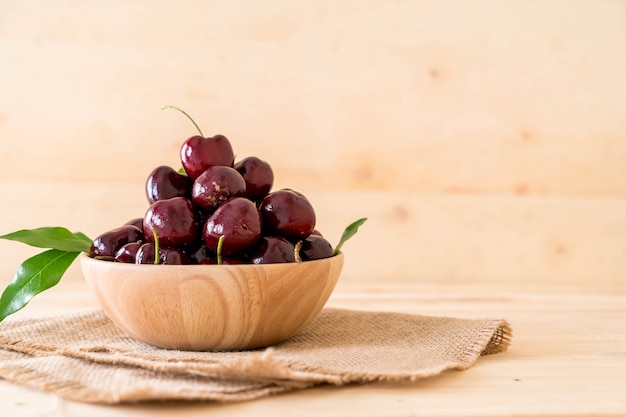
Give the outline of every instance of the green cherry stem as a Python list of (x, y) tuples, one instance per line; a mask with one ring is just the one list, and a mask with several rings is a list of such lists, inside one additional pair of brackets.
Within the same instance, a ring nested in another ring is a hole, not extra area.
[(222, 250), (223, 242), (225, 238), (225, 235), (221, 235), (218, 241), (217, 248), (216, 247), (217, 259), (217, 263), (218, 265), (222, 265)]
[(158, 234), (157, 233), (153, 228), (152, 233), (153, 231), (155, 250), (155, 257), (154, 264), (156, 265), (160, 263), (159, 251), (160, 251)]
[(200, 136), (204, 136), (201, 130), (194, 120), (192, 119), (190, 115), (183, 110), (175, 106), (171, 105), (163, 105), (161, 108), (162, 110), (167, 109), (174, 109), (180, 112), (186, 116), (193, 124), (198, 131), (199, 132)]

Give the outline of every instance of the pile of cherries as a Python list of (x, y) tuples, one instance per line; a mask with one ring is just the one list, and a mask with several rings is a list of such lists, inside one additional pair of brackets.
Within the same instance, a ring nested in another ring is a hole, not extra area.
[(333, 247), (315, 228), (316, 216), (312, 205), (304, 195), (291, 189), (272, 190), (274, 176), (271, 166), (266, 162), (254, 156), (247, 157), (235, 163), (233, 148), (225, 136), (204, 137), (195, 122), (182, 110), (169, 106), (182, 112), (192, 121), (200, 133), (185, 140), (181, 146), (180, 157), (184, 173), (167, 166), (159, 166), (152, 171), (146, 180), (146, 195), (150, 205), (143, 218), (134, 219), (122, 226), (104, 233), (92, 242), (90, 257), (119, 262), (145, 264), (263, 264), (314, 260), (333, 256)]

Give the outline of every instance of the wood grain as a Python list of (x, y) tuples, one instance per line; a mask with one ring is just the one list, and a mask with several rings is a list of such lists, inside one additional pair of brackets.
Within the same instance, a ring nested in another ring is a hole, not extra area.
[[(272, 163), (279, 187), (292, 187), (307, 194), (315, 205), (320, 229), (335, 243), (346, 224), (362, 216), (370, 220), (345, 248), (346, 264), (331, 306), (465, 316), (505, 316), (515, 328), (514, 343), (507, 355), (485, 359), (472, 370), (406, 386), (378, 384), (336, 391), (331, 386), (238, 405), (178, 404), (100, 408), (65, 402), (0, 381), (0, 401), (9, 415), (94, 416), (133, 415), (293, 415), (332, 414), (340, 416), (572, 415), (622, 416), (626, 414), (624, 351), (626, 263), (626, 47), (625, 2), (580, 0), (540, 2), (525, 0), (419, 1), (349, 0), (340, 2), (295, 0), (179, 1), (173, 4), (143, 0), (128, 2), (21, 1), (3, 0), (0, 5), (0, 232), (58, 224), (94, 236), (146, 211), (142, 181), (157, 164), (177, 166), (180, 142), (196, 132), (184, 117), (159, 110), (164, 103), (185, 107), (208, 134), (221, 133), (232, 139), (237, 156), (256, 155)], [(96, 306), (75, 264), (57, 288), (32, 300), (18, 315), (52, 315)], [(20, 261), (35, 251), (15, 243), (0, 241), (0, 285), (8, 285)]]
[(437, 192), (448, 190), (511, 194), (626, 196), (626, 102), (624, 2), (578, 0), (553, 2), (474, 0), (466, 4), (448, 1), (388, 2), (377, 0), (329, 2), (241, 0), (236, 7), (222, 0), (154, 4), (147, 0), (113, 4), (6, 0), (0, 3), (0, 91), (0, 157), (0, 178), (69, 181), (124, 181), (163, 163), (178, 166), (177, 152), (182, 141), (196, 131), (182, 115), (159, 110), (163, 103), (184, 107), (208, 134), (222, 133), (231, 138), (239, 158), (254, 154), (272, 162), (288, 184), (340, 189), (349, 188)]
[[(626, 384), (626, 334), (623, 324), (626, 320), (626, 298), (624, 293), (598, 294), (577, 291), (543, 290), (490, 286), (425, 284), (347, 283), (340, 280), (327, 305), (333, 307), (472, 318), (507, 318), (513, 327), (513, 342), (508, 352), (483, 358), (468, 371), (446, 373), (435, 378), (406, 384), (379, 383), (338, 388), (327, 386), (236, 404), (188, 403), (155, 403), (109, 407), (71, 402), (0, 380), (0, 402), (8, 415), (65, 417), (84, 416), (104, 417), (123, 416), (200, 416), (208, 414), (217, 416), (282, 415), (296, 417), (327, 415), (346, 417), (375, 416), (424, 416), (443, 417), (466, 416), (585, 416), (614, 417), (626, 414), (626, 397), (623, 389)], [(40, 317), (94, 309), (94, 300), (83, 280), (63, 282), (45, 297), (33, 300), (31, 308), (18, 312), (20, 317)]]
[(79, 259), (85, 279), (99, 303), (111, 320), (121, 329), (135, 339), (163, 348), (194, 350), (231, 350), (260, 348), (286, 340), (311, 321), (320, 311), (335, 287), (343, 265), (343, 254), (316, 261), (285, 264), (255, 265), (139, 265), (108, 262), (92, 259), (83, 254)]
[[(230, 137), (239, 158), (254, 154), (273, 164), (277, 187), (293, 187), (314, 199), (321, 229), (335, 242), (344, 226), (358, 217), (370, 217), (361, 235), (346, 247), (348, 259), (343, 279), (458, 283), (479, 282), (614, 289), (626, 286), (626, 80), (625, 2), (576, 0), (560, 2), (474, 0), (470, 2), (431, 1), (389, 2), (377, 0), (329, 2), (241, 0), (238, 8), (222, 0), (182, 0), (174, 6), (142, 0), (131, 2), (0, 1), (0, 160), (0, 234), (19, 229), (59, 224), (94, 236), (146, 211), (142, 181), (155, 166), (168, 163), (177, 169), (179, 144), (196, 131), (182, 115), (159, 108), (170, 103), (187, 109), (208, 134), (222, 133)], [(12, 243), (0, 242), (5, 262), (0, 263), (0, 283), (9, 282), (21, 260), (32, 251)]]
[[(346, 225), (360, 217), (370, 218), (353, 239), (342, 248), (347, 258), (341, 279), (356, 282), (434, 282), (450, 285), (486, 283), (530, 287), (586, 288), (591, 292), (626, 289), (626, 199), (616, 198), (540, 196), (533, 195), (517, 196), (447, 193), (428, 194), (377, 190), (305, 190), (318, 216), (317, 227), (335, 245)], [(143, 193), (143, 184), (139, 182), (115, 183), (68, 183), (0, 180), (0, 212), (0, 230), (8, 231), (50, 225), (58, 225), (85, 232), (92, 238), (133, 218), (143, 216), (148, 206)], [(9, 283), (21, 261), (38, 251), (15, 242), (0, 241), (0, 250), (7, 258), (0, 266), (0, 283)], [(83, 279), (78, 269), (72, 269), (67, 275)]]

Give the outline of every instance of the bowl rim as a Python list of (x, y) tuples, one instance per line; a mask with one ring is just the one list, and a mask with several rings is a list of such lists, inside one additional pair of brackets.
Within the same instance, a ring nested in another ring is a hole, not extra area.
[(88, 253), (82, 252), (79, 257), (80, 262), (98, 263), (113, 268), (130, 268), (134, 269), (159, 268), (178, 268), (187, 267), (185, 268), (207, 269), (230, 268), (253, 269), (261, 267), (264, 268), (283, 269), (291, 268), (298, 265), (308, 265), (312, 266), (319, 263), (326, 262), (334, 260), (343, 259), (343, 252), (340, 251), (339, 253), (330, 257), (307, 261), (280, 263), (258, 264), (237, 264), (233, 265), (223, 264), (221, 265), (213, 264), (141, 264), (118, 262), (92, 258)]

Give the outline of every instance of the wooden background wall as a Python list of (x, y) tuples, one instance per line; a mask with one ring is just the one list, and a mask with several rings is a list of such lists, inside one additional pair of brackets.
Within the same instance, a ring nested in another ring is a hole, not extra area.
[[(345, 247), (347, 262), (342, 280), (349, 282), (439, 282), (443, 285), (494, 282), (563, 288), (626, 289), (626, 5), (625, 1), (437, 0), (272, 0), (87, 1), (0, 0), (0, 234), (20, 229), (59, 224), (94, 236), (146, 211), (143, 183), (152, 168), (163, 163), (179, 167), (178, 150), (182, 141), (195, 133), (192, 125), (177, 112), (160, 110), (161, 104), (177, 104), (193, 115), (206, 134), (223, 133), (231, 139), (237, 156), (257, 155), (271, 163), (277, 177), (276, 187), (290, 186), (307, 194), (317, 208), (319, 229), (335, 242), (346, 224), (362, 215), (370, 218), (357, 237)], [(35, 251), (17, 243), (0, 241), (0, 284), (7, 285), (21, 260)], [(80, 271), (73, 267), (69, 274), (79, 278)]]

